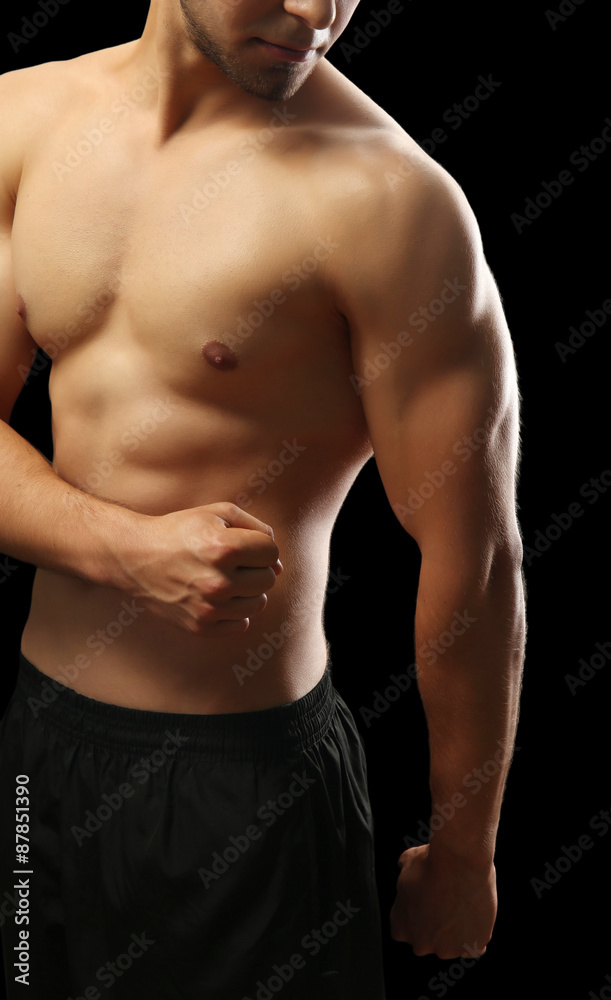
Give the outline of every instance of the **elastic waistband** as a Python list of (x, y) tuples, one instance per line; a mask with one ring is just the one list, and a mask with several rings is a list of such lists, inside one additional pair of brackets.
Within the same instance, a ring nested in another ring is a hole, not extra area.
[(336, 692), (332, 683), (330, 662), (318, 684), (304, 696), (293, 703), (262, 710), (223, 714), (192, 714), (159, 712), (129, 708), (98, 701), (78, 693), (43, 673), (21, 653), (15, 695), (25, 700), (26, 712), (46, 726), (54, 728), (79, 741), (126, 753), (152, 752), (172, 738), (178, 756), (189, 759), (207, 757), (217, 760), (270, 759), (299, 753), (321, 740), (329, 728), (336, 706)]

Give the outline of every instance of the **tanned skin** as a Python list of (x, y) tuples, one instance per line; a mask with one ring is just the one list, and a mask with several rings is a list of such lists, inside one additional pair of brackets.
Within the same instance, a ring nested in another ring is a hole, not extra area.
[[(331, 531), (347, 492), (364, 463), (374, 454), (389, 501), (422, 553), (415, 626), (418, 680), (429, 727), (433, 808), (465, 791), (464, 778), (494, 759), (498, 770), (425, 845), (403, 852), (390, 932), (419, 954), (451, 958), (484, 953), (496, 919), (495, 839), (517, 723), (525, 628), (520, 536), (515, 508), (520, 406), (513, 351), (498, 291), (485, 259), (476, 221), (461, 189), (389, 116), (324, 58), (355, 12), (355, 0), (181, 0), (153, 0), (142, 37), (121, 46), (6, 74), (2, 80), (0, 333), (0, 548), (38, 566), (22, 651), (42, 672), (97, 700), (155, 711), (218, 713), (268, 708), (305, 696), (322, 676), (329, 655), (322, 622)], [(7, 425), (37, 345), (52, 355), (53, 465)], [(244, 673), (249, 654), (276, 632), (283, 639), (260, 670)], [(377, 547), (375, 511), (364, 510), (355, 549)], [(380, 551), (376, 589), (395, 587), (391, 553)], [(288, 61), (261, 41), (312, 52)], [(446, 633), (455, 637), (436, 658), (426, 654)], [(436, 476), (449, 460), (455, 472)]]

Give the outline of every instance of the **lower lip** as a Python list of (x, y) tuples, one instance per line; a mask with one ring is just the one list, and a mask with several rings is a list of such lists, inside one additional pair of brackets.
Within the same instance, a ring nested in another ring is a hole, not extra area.
[(312, 56), (315, 50), (311, 49), (300, 51), (274, 45), (267, 42), (261, 39), (256, 39), (259, 44), (267, 51), (276, 58), (281, 60), (295, 62), (305, 62)]

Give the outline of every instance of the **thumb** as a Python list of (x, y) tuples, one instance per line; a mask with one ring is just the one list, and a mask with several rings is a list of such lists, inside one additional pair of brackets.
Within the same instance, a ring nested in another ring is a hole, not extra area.
[(271, 526), (260, 520), (233, 503), (223, 501), (207, 505), (207, 509), (221, 520), (226, 527), (240, 528), (260, 531), (274, 538), (273, 530)]
[(402, 869), (410, 864), (419, 858), (428, 855), (429, 844), (423, 844), (407, 849), (401, 854), (398, 860), (398, 866)]

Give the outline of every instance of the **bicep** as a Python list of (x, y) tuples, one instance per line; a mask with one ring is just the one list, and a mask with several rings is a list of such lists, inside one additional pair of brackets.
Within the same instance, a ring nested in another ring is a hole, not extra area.
[(475, 337), (480, 348), (421, 378), (409, 371), (409, 354), (397, 365), (363, 392), (363, 405), (377, 464), (390, 504), (403, 527), (415, 538), (424, 556), (447, 559), (450, 551), (459, 564), (509, 540), (515, 527), (514, 511), (518, 437), (518, 399), (513, 360), (504, 332), (492, 323), (482, 322)]
[(512, 343), (496, 285), (484, 257), (476, 224), (463, 198), (446, 189), (442, 203), (429, 204), (430, 227), (423, 209), (405, 238), (405, 251), (397, 253), (377, 277), (380, 292), (376, 309), (360, 308), (356, 295), (349, 318), (355, 389), (360, 395), (380, 475), (393, 510), (429, 561), (486, 568), (498, 547), (514, 545), (519, 534), (515, 514), (515, 488), (519, 435), (518, 389)]

